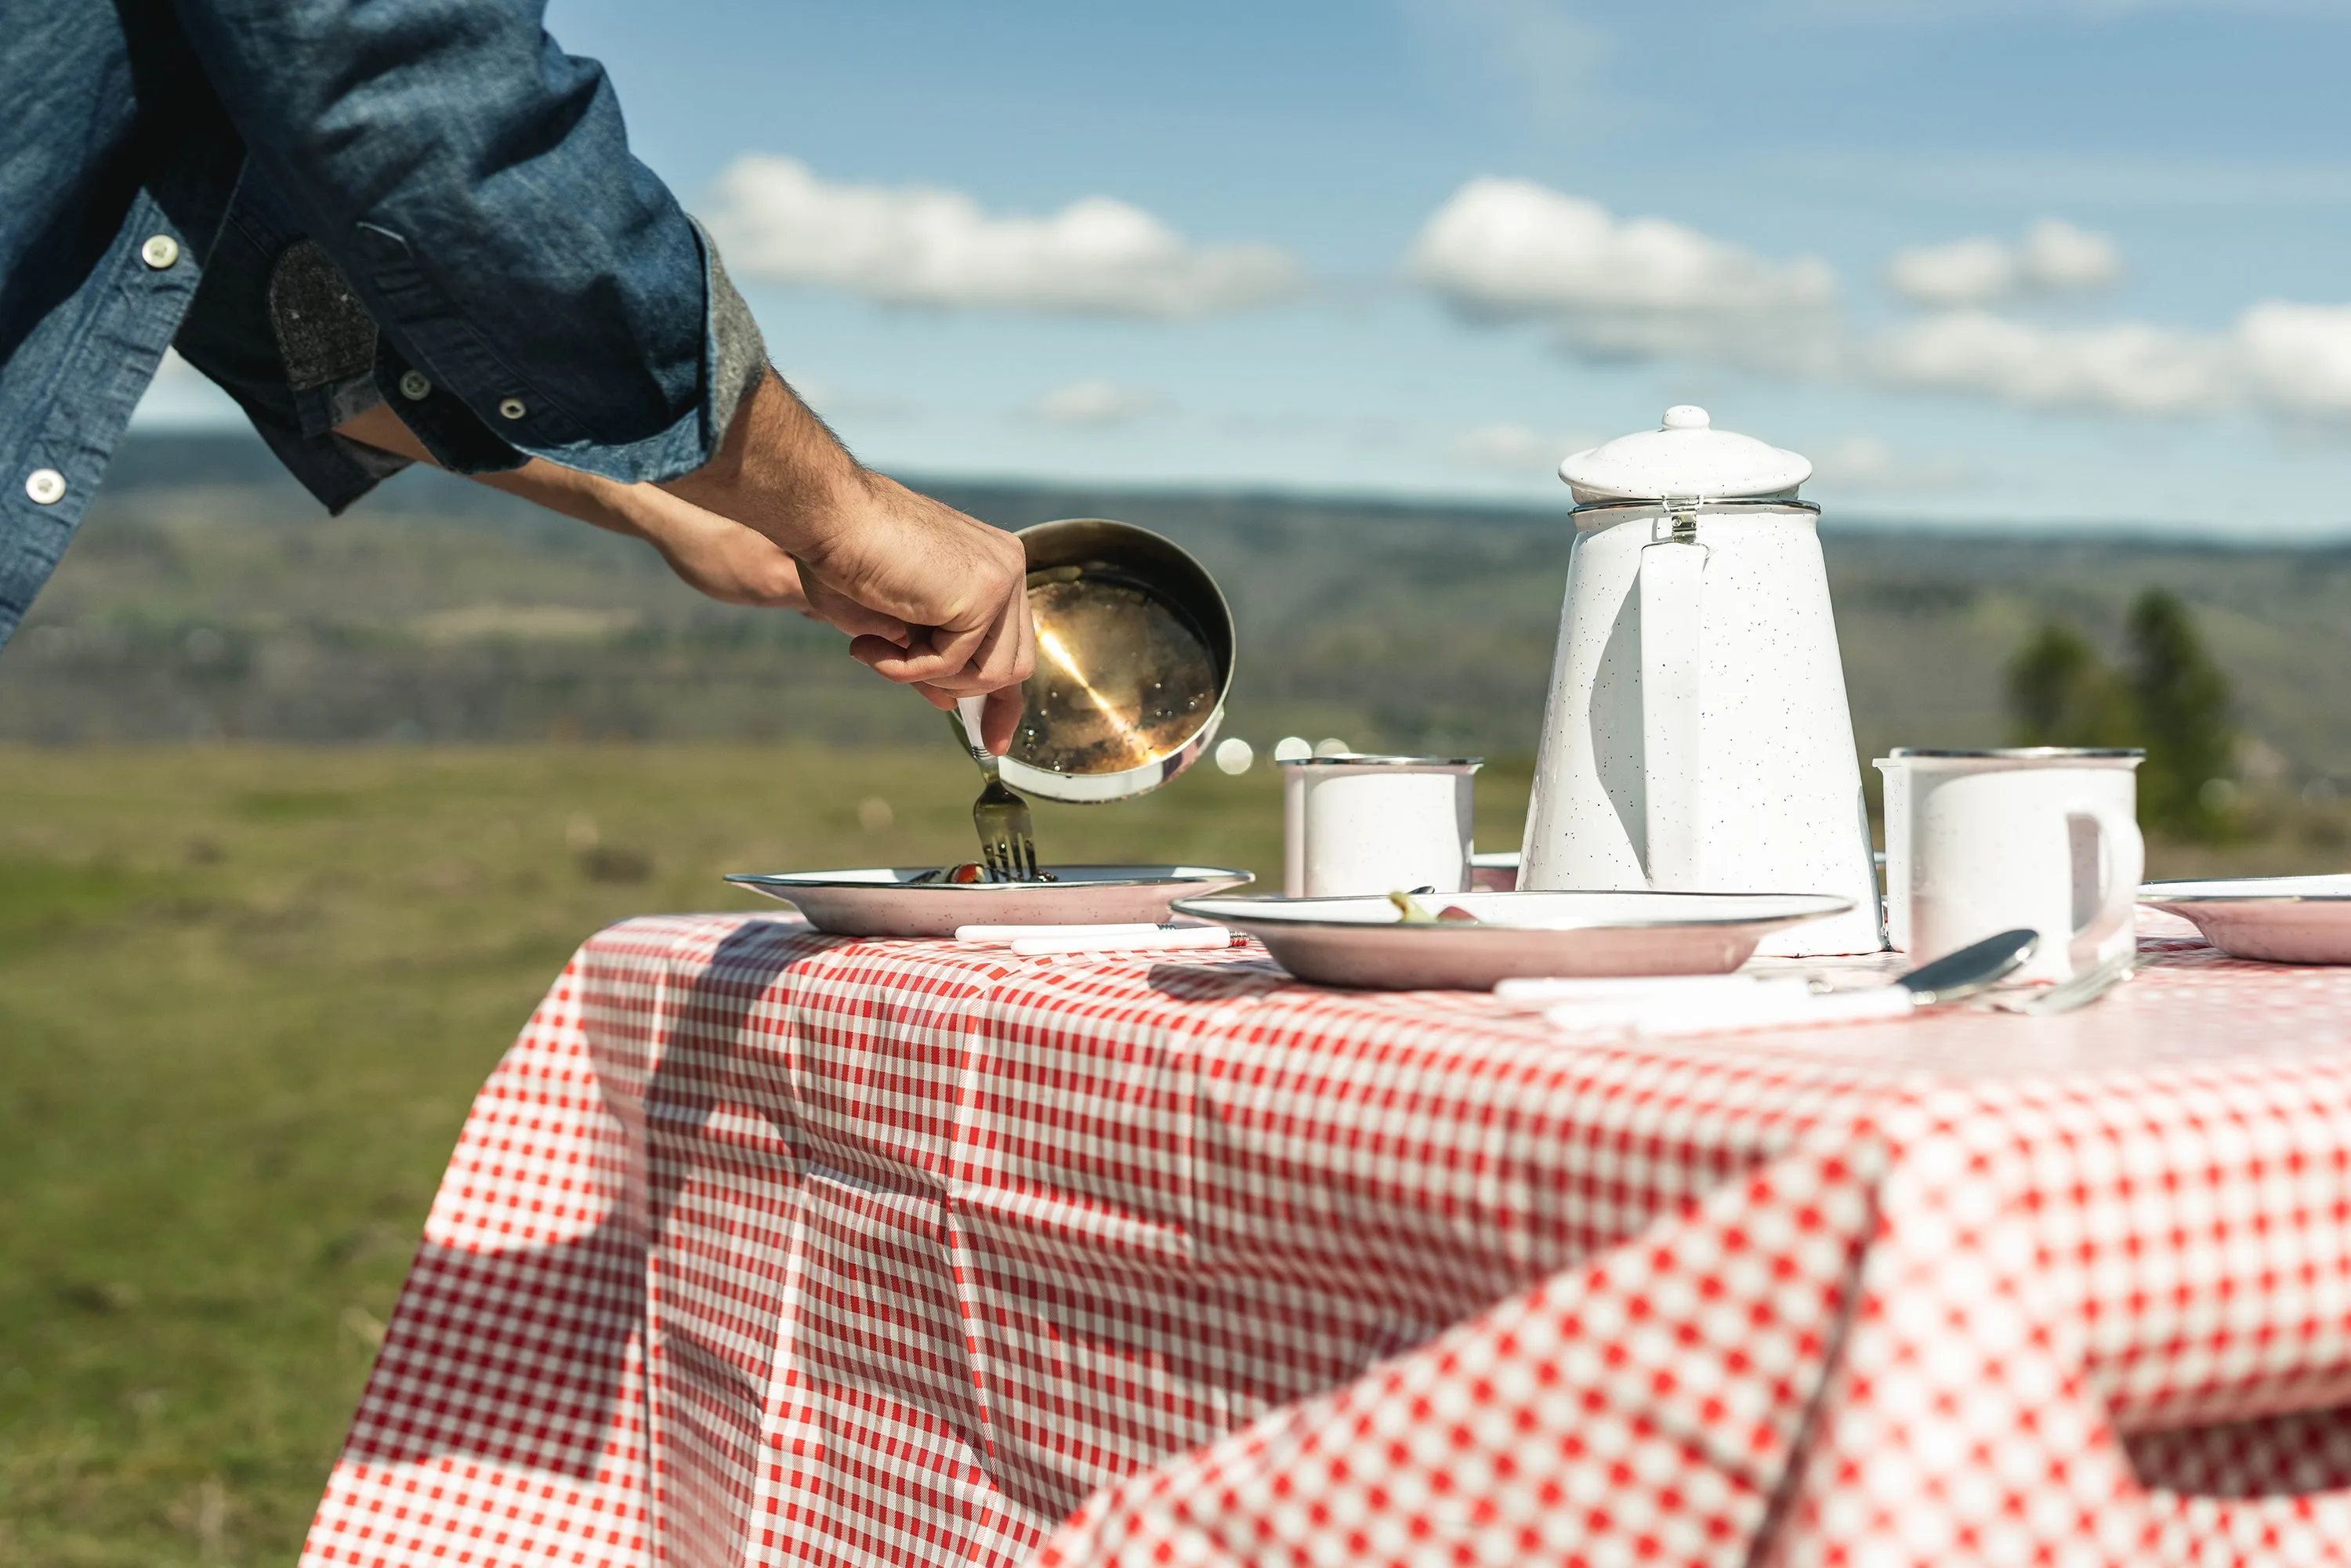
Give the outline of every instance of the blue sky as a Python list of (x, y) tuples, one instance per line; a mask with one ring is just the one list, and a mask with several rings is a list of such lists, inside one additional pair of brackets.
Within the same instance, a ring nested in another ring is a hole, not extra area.
[[(2240, 536), (2351, 535), (2351, 118), (2340, 110), (2351, 5), (1852, 0), (1598, 6), (1554, 0), (1192, 0), (1187, 4), (553, 0), (550, 30), (612, 70), (638, 151), (715, 229), (783, 369), (867, 460), (895, 471), (1565, 501), (1551, 467), (1573, 444), (1652, 424), (1668, 402), (1705, 402), (1718, 423), (1808, 453), (1821, 471), (1807, 493), (1851, 517), (2044, 524), (2159, 524)], [(148, 423), (214, 417), (183, 376), (151, 396)]]

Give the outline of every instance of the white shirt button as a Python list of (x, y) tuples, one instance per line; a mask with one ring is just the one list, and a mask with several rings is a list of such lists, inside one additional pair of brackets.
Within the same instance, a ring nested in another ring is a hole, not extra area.
[(403, 372), (398, 382), (398, 389), (404, 397), (412, 401), (422, 401), (430, 395), (433, 390), (433, 383), (421, 372), (413, 369)]
[(511, 421), (522, 419), (528, 413), (527, 405), (519, 399), (508, 396), (498, 403), (498, 412), (503, 418)]
[(25, 492), (35, 504), (45, 506), (55, 504), (64, 497), (67, 487), (64, 476), (57, 470), (44, 467), (34, 471), (25, 480)]
[(158, 234), (151, 236), (143, 242), (140, 252), (142, 261), (152, 269), (161, 270), (169, 268), (174, 265), (180, 256), (180, 246), (177, 241), (168, 234)]

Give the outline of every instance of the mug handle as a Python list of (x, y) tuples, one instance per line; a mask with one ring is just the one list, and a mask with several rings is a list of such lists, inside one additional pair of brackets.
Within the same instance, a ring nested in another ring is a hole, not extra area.
[(2072, 941), (2095, 947), (2135, 918), (2139, 886), (2144, 872), (2144, 839), (2134, 818), (2116, 811), (2103, 802), (2084, 802), (2070, 810), (2066, 815), (2093, 821), (2111, 861), (2110, 879), (2100, 907), (2088, 923), (2072, 933)]

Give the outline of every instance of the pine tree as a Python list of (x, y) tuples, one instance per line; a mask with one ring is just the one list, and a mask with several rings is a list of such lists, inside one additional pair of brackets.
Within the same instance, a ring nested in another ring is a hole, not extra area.
[(2231, 826), (2226, 791), (2207, 787), (2230, 774), (2235, 737), (2229, 721), (2231, 694), (2227, 679), (2207, 653), (2188, 608), (2174, 595), (2148, 589), (2131, 606), (2126, 631), (2129, 653), (2127, 678), (2140, 741), (2148, 753), (2139, 775), (2140, 816), (2146, 823), (2175, 837), (2210, 841), (2226, 837)]
[(2008, 695), (2015, 745), (2144, 747), (2148, 754), (2138, 774), (2139, 815), (2146, 826), (2173, 838), (2210, 841), (2226, 838), (2233, 827), (2226, 789), (2212, 788), (2230, 775), (2236, 739), (2228, 717), (2231, 701), (2228, 680), (2208, 655), (2187, 606), (2170, 593), (2148, 589), (2133, 602), (2126, 622), (2127, 666), (2119, 676), (2106, 666), (2093, 645), (2073, 628), (2056, 621), (2044, 623), (2008, 666)]
[(2012, 660), (2008, 669), (2008, 693), (2013, 743), (2020, 746), (2112, 746), (2132, 744), (2129, 698), (2088, 641), (2070, 626), (2054, 621), (2045, 622)]

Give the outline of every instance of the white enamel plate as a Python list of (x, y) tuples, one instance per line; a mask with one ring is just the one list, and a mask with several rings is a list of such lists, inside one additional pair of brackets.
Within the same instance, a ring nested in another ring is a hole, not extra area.
[(1138, 865), (1048, 865), (1054, 882), (951, 883), (914, 880), (937, 872), (935, 867), (889, 867), (727, 876), (726, 880), (793, 904), (820, 930), (834, 934), (871, 936), (940, 937), (967, 925), (1091, 925), (1165, 921), (1171, 901), (1182, 895), (1218, 892), (1254, 881), (1250, 872), (1209, 866)]
[(2139, 902), (2192, 921), (2210, 942), (2232, 956), (2268, 962), (2308, 964), (2351, 964), (2351, 874), (2151, 883), (2141, 885)]
[(1836, 895), (1611, 892), (1474, 892), (1421, 895), (1420, 904), (1433, 915), (1449, 904), (1477, 917), (1478, 923), (1405, 924), (1386, 897), (1300, 898), (1198, 896), (1177, 900), (1175, 909), (1254, 936), (1295, 977), (1316, 983), (1384, 989), (1487, 989), (1507, 977), (1631, 976), (1727, 973), (1746, 961), (1764, 936), (1782, 928), (1845, 913), (1853, 901)]

